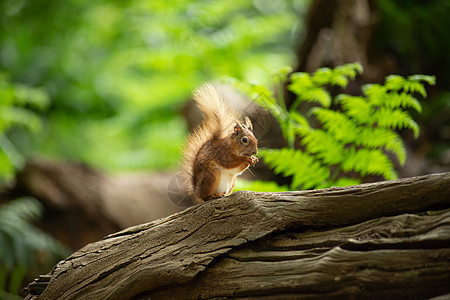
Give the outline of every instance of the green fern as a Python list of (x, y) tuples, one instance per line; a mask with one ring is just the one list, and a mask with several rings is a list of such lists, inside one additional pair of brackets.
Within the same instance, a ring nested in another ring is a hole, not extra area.
[(42, 123), (40, 116), (35, 111), (41, 111), (46, 108), (49, 102), (48, 94), (43, 89), (29, 87), (24, 85), (11, 83), (5, 74), (0, 73), (0, 179), (11, 179), (14, 171), (22, 165), (24, 160), (20, 153), (16, 150), (14, 146), (9, 140), (6, 135), (7, 131), (14, 126), (22, 126), (34, 131), (41, 129)]
[(42, 214), (43, 209), (41, 204), (36, 200), (32, 198), (20, 198), (7, 203), (0, 206), (0, 298), (4, 299), (18, 294), (22, 285), (26, 271), (37, 267), (38, 266), (49, 268), (58, 260), (66, 256), (70, 252), (62, 244), (49, 235), (34, 226), (32, 222), (37, 220)]
[[(320, 104), (325, 107), (329, 107), (331, 104), (331, 97), (329, 93), (323, 89), (316, 85), (313, 79), (306, 73), (296, 73), (291, 76), (292, 84), (291, 82), (290, 90), (295, 93), (300, 101), (316, 102)], [(322, 74), (317, 81), (322, 82), (326, 82), (329, 78), (329, 74), (322, 71)]]
[(315, 187), (322, 187), (326, 186), (326, 182), (330, 174), (329, 169), (320, 164), (320, 162), (312, 156), (305, 152), (289, 148), (285, 148), (281, 149), (276, 149), (260, 150), (261, 153), (264, 158), (264, 162), (273, 167), (276, 174), (282, 174), (285, 176), (293, 176), (291, 187), (302, 186), (306, 189), (309, 189)]
[[(281, 149), (270, 149), (260, 151), (265, 163), (277, 173), (292, 178), (291, 189), (301, 188), (305, 189), (358, 184), (364, 176), (377, 175), (387, 179), (397, 178), (393, 162), (386, 153), (393, 153), (402, 166), (406, 160), (406, 152), (402, 141), (396, 130), (403, 129), (411, 129), (417, 139), (419, 132), (419, 127), (407, 110), (412, 109), (420, 113), (422, 108), (419, 102), (413, 95), (418, 94), (426, 98), (426, 92), (423, 82), (433, 85), (436, 79), (432, 76), (415, 75), (405, 78), (398, 75), (387, 76), (384, 84), (367, 84), (362, 87), (362, 96), (354, 96), (343, 94), (336, 96), (334, 100), (323, 86), (338, 86), (344, 88), (348, 85), (349, 80), (354, 79), (357, 74), (362, 72), (362, 65), (355, 63), (333, 68), (322, 68), (312, 74), (302, 73), (293, 73), (290, 77), (291, 82), (287, 88), (298, 96), (289, 109), (287, 109), (282, 98), (278, 100), (264, 87), (234, 80), (235, 85), (248, 94), (254, 101), (273, 114), (280, 125), (289, 147)], [(311, 102), (317, 104), (307, 115), (314, 119), (320, 124), (320, 128), (313, 128), (307, 118), (298, 112), (298, 108), (302, 102)], [(284, 70), (276, 76), (280, 89), (286, 80), (288, 71)], [(300, 139), (302, 148), (295, 147), (295, 139)], [(341, 108), (336, 110), (330, 109), (332, 103)], [(348, 176), (356, 173), (360, 176)]]
[[(0, 299), (19, 299), (18, 295), (25, 276), (30, 270), (35, 271), (36, 268), (50, 268), (57, 260), (66, 256), (69, 251), (56, 240), (49, 235), (36, 228), (32, 223), (42, 215), (43, 208), (37, 200), (30, 198), (22, 198), (0, 205)], [(22, 126), (34, 131), (39, 130), (42, 126), (41, 118), (35, 111), (41, 111), (47, 107), (49, 100), (47, 93), (42, 89), (34, 88), (11, 82), (5, 75), (0, 73), (0, 179), (7, 180), (13, 178), (15, 171), (23, 164), (24, 159), (7, 137), (6, 132), (15, 126)]]
[(355, 146), (367, 148), (372, 149), (380, 149), (384, 147), (388, 151), (395, 154), (400, 164), (404, 165), (406, 158), (406, 151), (404, 147), (403, 143), (400, 137), (396, 132), (389, 129), (377, 127), (364, 127), (360, 130), (355, 142)]

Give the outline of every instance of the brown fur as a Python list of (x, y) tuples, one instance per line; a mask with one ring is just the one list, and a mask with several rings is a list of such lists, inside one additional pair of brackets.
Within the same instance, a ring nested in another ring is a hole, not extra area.
[(241, 124), (236, 113), (230, 110), (212, 85), (206, 84), (195, 91), (194, 98), (198, 106), (204, 114), (204, 120), (201, 125), (195, 128), (188, 138), (183, 154), (184, 158), (183, 164), (184, 174), (190, 186), (190, 192), (197, 203), (211, 199), (225, 196), (231, 193), (234, 187), (235, 177), (249, 167), (257, 162), (257, 158), (253, 156), (257, 151), (257, 141), (252, 132), (252, 125), (249, 119), (245, 117), (245, 123)]

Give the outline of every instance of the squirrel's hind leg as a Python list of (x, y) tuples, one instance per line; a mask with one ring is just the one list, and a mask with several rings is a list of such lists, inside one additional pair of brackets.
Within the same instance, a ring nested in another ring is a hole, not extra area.
[(220, 183), (221, 174), (219, 170), (215, 168), (204, 168), (201, 172), (197, 177), (199, 179), (195, 183), (194, 194), (195, 198), (204, 200), (202, 201), (195, 201), (198, 203), (216, 198), (224, 197), (226, 195), (222, 193), (217, 193), (217, 189)]

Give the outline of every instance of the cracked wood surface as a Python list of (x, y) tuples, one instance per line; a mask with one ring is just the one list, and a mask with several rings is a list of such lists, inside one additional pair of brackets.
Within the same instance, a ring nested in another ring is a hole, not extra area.
[(296, 299), (300, 297), (306, 299), (346, 298), (375, 299), (424, 299), (450, 292), (450, 209), (431, 215), (418, 216), (409, 214), (376, 219), (359, 224), (334, 230), (308, 231), (304, 229), (294, 232), (273, 234), (260, 240), (237, 247), (221, 257), (189, 284), (175, 286), (170, 288), (164, 287), (156, 291), (142, 294), (138, 299), (186, 299), (231, 298)]
[[(29, 295), (28, 299), (119, 299), (157, 297), (188, 296), (187, 291), (192, 291), (192, 298), (205, 297), (293, 296), (301, 292), (306, 297), (319, 293), (330, 296), (347, 295), (376, 290), (375, 286), (386, 283), (385, 293), (400, 293), (414, 290), (396, 274), (408, 274), (407, 278), (417, 278), (410, 284), (426, 283), (420, 287), (436, 286), (438, 294), (449, 293), (450, 285), (441, 286), (443, 280), (448, 280), (450, 256), (448, 246), (448, 212), (426, 217), (405, 214), (450, 207), (450, 172), (361, 185), (350, 187), (298, 192), (270, 193), (238, 192), (226, 198), (218, 199), (191, 208), (163, 219), (129, 228), (86, 246), (58, 264), (50, 273), (51, 278), (47, 287), (41, 295)], [(253, 248), (263, 240), (267, 248)], [(327, 273), (323, 271), (335, 269), (344, 271)], [(365, 293), (367, 297), (384, 295)], [(396, 217), (379, 218), (400, 215)]]

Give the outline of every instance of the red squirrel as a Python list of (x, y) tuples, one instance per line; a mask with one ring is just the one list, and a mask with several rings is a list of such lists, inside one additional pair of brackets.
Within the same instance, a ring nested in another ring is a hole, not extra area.
[(236, 177), (250, 166), (254, 166), (259, 159), (253, 155), (257, 154), (257, 140), (253, 133), (253, 125), (248, 117), (244, 117), (244, 123), (239, 122), (239, 116), (229, 108), (213, 86), (209, 84), (204, 84), (194, 92), (194, 98), (199, 108), (203, 113), (204, 119), (202, 123), (194, 129), (188, 138), (183, 153), (183, 169), (184, 176), (188, 182), (189, 192), (193, 197), (195, 203), (201, 203), (208, 200), (227, 196), (233, 191)]

